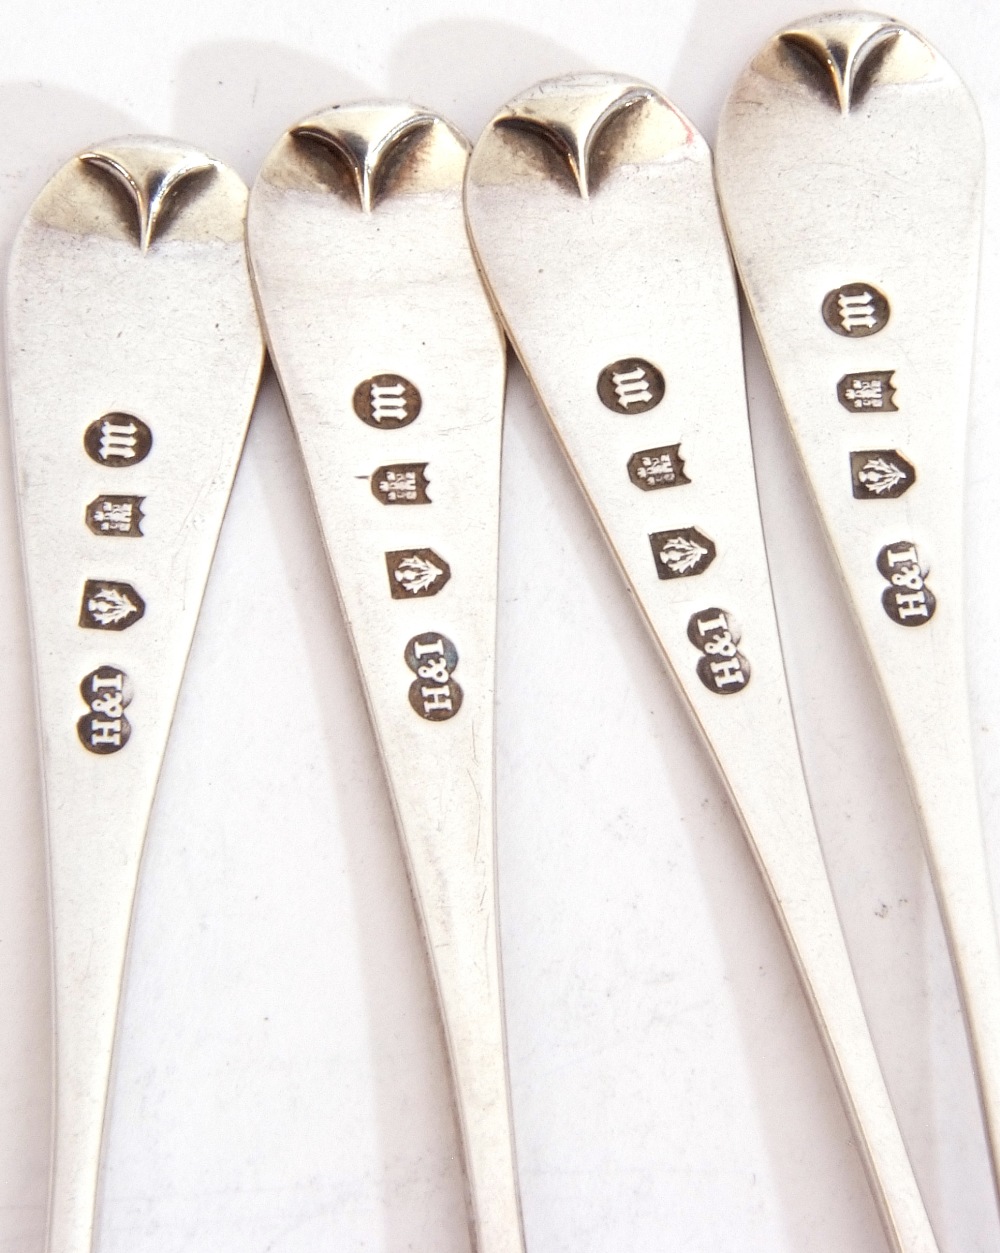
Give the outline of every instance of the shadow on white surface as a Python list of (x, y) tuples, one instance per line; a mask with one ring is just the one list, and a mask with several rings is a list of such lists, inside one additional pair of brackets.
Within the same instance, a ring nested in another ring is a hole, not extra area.
[(231, 164), (251, 185), (265, 157), (287, 128), (305, 116), (332, 105), (382, 95), (372, 85), (321, 58), (274, 43), (235, 40), (204, 43), (188, 51), (178, 65), (174, 114), (177, 134)]
[[(389, 83), (391, 92), (438, 109), (474, 143), (492, 116), (508, 99), (541, 79), (598, 68), (557, 42), (519, 26), (498, 21), (466, 19), (433, 22), (406, 33), (393, 48), (389, 70)], [(489, 74), (483, 72), (484, 62), (489, 63)]]

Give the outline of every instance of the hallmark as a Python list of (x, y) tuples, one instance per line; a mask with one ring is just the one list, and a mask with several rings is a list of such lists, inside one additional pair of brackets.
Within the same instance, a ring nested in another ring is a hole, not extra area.
[(644, 359), (631, 358), (618, 360), (604, 368), (598, 377), (597, 388), (599, 398), (607, 408), (620, 413), (644, 413), (659, 404), (665, 393), (664, 375), (653, 365)]
[(101, 666), (87, 675), (80, 685), (81, 694), (90, 712), (78, 720), (77, 728), (79, 737), (85, 748), (96, 754), (105, 755), (119, 751), (127, 743), (131, 733), (131, 727), (123, 711), (131, 701), (131, 691), (127, 676), (118, 668), (111, 666)]
[(665, 580), (699, 575), (711, 564), (717, 554), (714, 542), (695, 528), (689, 527), (654, 533), (649, 535), (658, 577)]
[(897, 412), (897, 407), (894, 402), (896, 391), (891, 382), (894, 372), (890, 370), (848, 374), (841, 378), (837, 385), (837, 396), (841, 405), (850, 412)]
[(644, 491), (656, 490), (691, 483), (685, 472), (685, 463), (679, 452), (680, 445), (676, 444), (636, 452), (629, 460), (627, 468), (631, 482)]
[(150, 428), (138, 418), (124, 413), (110, 413), (91, 423), (84, 434), (84, 447), (91, 459), (100, 464), (112, 467), (121, 467), (137, 464), (146, 458), (151, 448), (153, 440)]
[(729, 694), (741, 691), (750, 681), (750, 667), (748, 661), (737, 648), (741, 635), (727, 611), (713, 607), (695, 614), (690, 618), (687, 630), (689, 641), (703, 653), (697, 665), (698, 676), (708, 689), (719, 694)]
[(822, 302), (822, 316), (828, 327), (839, 335), (856, 338), (871, 336), (883, 329), (889, 320), (890, 310), (887, 298), (875, 286), (861, 283), (849, 283), (828, 293)]
[(95, 580), (86, 580), (84, 587), (79, 623), (83, 628), (123, 631), (144, 616), (145, 603), (132, 586), (127, 583)]
[(450, 565), (431, 549), (422, 548), (385, 553), (391, 596), (395, 599), (412, 599), (436, 595), (451, 578)]
[(877, 568), (890, 585), (882, 593), (882, 603), (886, 614), (898, 624), (911, 627), (922, 625), (930, 620), (936, 610), (936, 599), (926, 583), (927, 568), (922, 565), (915, 545), (908, 541), (898, 541), (882, 547), (877, 558)]
[(457, 649), (449, 639), (433, 632), (427, 632), (410, 639), (404, 651), (404, 658), (408, 667), (418, 676), (409, 689), (409, 701), (413, 709), (423, 718), (433, 721), (447, 720), (457, 714), (462, 704), (463, 694), (461, 687), (451, 676), (458, 663)]
[(363, 381), (356, 388), (353, 394), (353, 408), (358, 417), (367, 424), (378, 429), (397, 429), (410, 424), (418, 417), (421, 407), (421, 396), (416, 387), (404, 377), (394, 374), (379, 374)]
[(144, 515), (141, 507), (145, 497), (139, 496), (108, 496), (99, 496), (86, 506), (86, 523), (90, 530), (96, 535), (110, 535), (130, 537), (142, 537), (141, 520)]
[(856, 499), (894, 499), (903, 495), (916, 482), (916, 471), (910, 462), (895, 450), (869, 450), (851, 452), (850, 456), (853, 494)]
[(383, 504), (414, 504), (431, 503), (427, 493), (428, 481), (425, 473), (428, 463), (411, 463), (385, 466), (379, 467), (371, 477), (371, 489), (374, 496)]

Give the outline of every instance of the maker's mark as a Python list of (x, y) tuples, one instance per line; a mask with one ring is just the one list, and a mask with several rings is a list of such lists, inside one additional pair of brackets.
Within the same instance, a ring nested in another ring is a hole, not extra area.
[(204, 154), (192, 149), (177, 147), (166, 142), (148, 141), (133, 144), (125, 143), (91, 149), (80, 154), (79, 161), (107, 176), (125, 195), (133, 209), (137, 241), (141, 250), (146, 252), (166, 219), (167, 210), (180, 188), (193, 178), (217, 169), (216, 163)]
[(124, 711), (132, 699), (132, 686), (126, 673), (118, 667), (111, 665), (102, 665), (85, 676), (80, 685), (80, 692), (90, 711), (78, 720), (77, 730), (80, 741), (87, 750), (98, 755), (108, 755), (121, 750), (129, 740), (132, 727)]

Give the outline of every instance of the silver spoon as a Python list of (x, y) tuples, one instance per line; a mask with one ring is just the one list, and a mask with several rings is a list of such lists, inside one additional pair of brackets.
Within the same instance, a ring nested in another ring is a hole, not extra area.
[(779, 32), (764, 46), (733, 89), (719, 127), (717, 177), (726, 223), (749, 302), (799, 453), (898, 738), (918, 813), (966, 1017), (997, 1184), (1000, 1179), (1000, 965), (971, 754), (964, 650), (962, 560), (964, 456), (982, 217), (983, 143), (975, 105), (954, 72), (921, 37), (892, 18), (852, 11), (811, 18)]
[(23, 547), (36, 667), (48, 835), (54, 963), (55, 1107), (47, 1253), (91, 1253), (102, 1136), (129, 929), (145, 833), (181, 679), (260, 376), (263, 346), (244, 257), (245, 187), (232, 171), (199, 151), (162, 139), (131, 137), (103, 143), (75, 157), (54, 176), (30, 209), (14, 244), (7, 298), (11, 401)]
[(690, 122), (650, 86), (614, 75), (580, 75), (546, 81), (517, 97), (495, 117), (475, 147), (466, 184), (467, 217), (478, 259), (506, 328), (625, 576), (627, 584), (720, 770), (774, 905), (844, 1099), (891, 1247), (898, 1253), (937, 1249), (893, 1112), (862, 1009), (814, 828), (792, 722), (762, 535), (745, 401), (737, 295), (714, 191), (709, 150)]
[(377, 102), (330, 108), (290, 128), (267, 157), (253, 190), (247, 227), (251, 265), (268, 343), (299, 441), (382, 756), (439, 997), (463, 1139), (475, 1242), (479, 1253), (520, 1253), (523, 1247), (509, 1110), (497, 938), (493, 806), (493, 702), (501, 424), (506, 350), (470, 253), (461, 204), (468, 143), (440, 117), (409, 105)]

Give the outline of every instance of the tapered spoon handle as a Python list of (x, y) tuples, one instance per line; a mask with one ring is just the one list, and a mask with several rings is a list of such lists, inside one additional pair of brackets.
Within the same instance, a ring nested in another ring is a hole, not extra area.
[(499, 971), (494, 860), (493, 724), (500, 446), (505, 370), (505, 346), (474, 265), (463, 221), (462, 190), (469, 145), (435, 114), (404, 104), (375, 103), (329, 109), (290, 129), (268, 156), (252, 192), (248, 234), (252, 270), (270, 348), (297, 435), (382, 755), (439, 997), (463, 1138), (478, 1253), (521, 1253), (523, 1245), (510, 1122)]
[(925, 835), (925, 845), (963, 1002), (997, 1179), (1000, 1166), (1000, 965), (972, 762), (965, 673), (962, 568), (965, 440), (982, 220), (983, 142), (975, 105), (953, 71), (919, 35), (893, 19), (865, 12), (818, 17), (781, 31), (765, 45), (733, 89), (720, 124), (717, 175), (729, 235), (754, 317), (811, 488), (894, 726)]
[(48, 832), (54, 965), (55, 1117), (48, 1253), (91, 1253), (101, 1142), (130, 920), (147, 822), (191, 639), (259, 380), (264, 351), (242, 246), (247, 189), (230, 170), (198, 151), (165, 140), (132, 137), (101, 144), (69, 161), (43, 190), (24, 221), (14, 246), (7, 296), (8, 355), (24, 560), (33, 630)]
[(713, 187), (709, 150), (688, 120), (648, 85), (609, 75), (581, 75), (545, 82), (516, 98), (495, 118), (475, 147), (467, 181), (467, 216), (480, 265), (517, 350), (665, 661), (721, 773), (774, 906), (845, 1102), (892, 1248), (898, 1253), (932, 1253), (936, 1245), (899, 1132), (862, 1010), (811, 815), (789, 704), (762, 534), (747, 416), (735, 285)]

